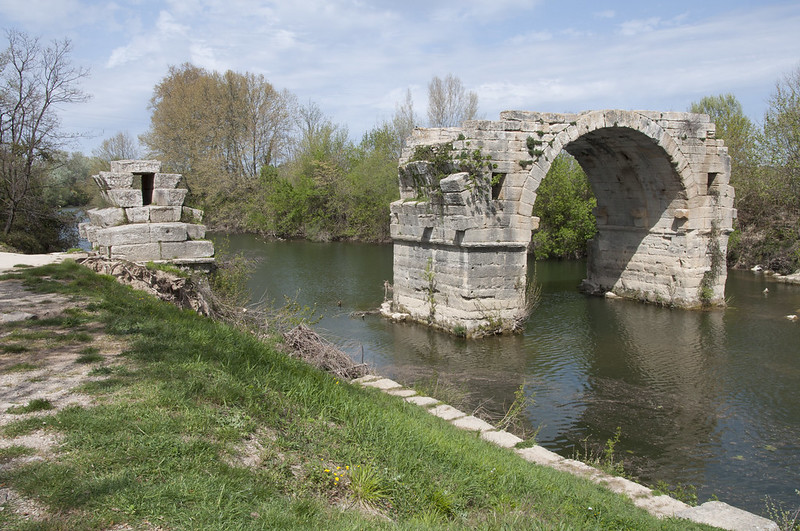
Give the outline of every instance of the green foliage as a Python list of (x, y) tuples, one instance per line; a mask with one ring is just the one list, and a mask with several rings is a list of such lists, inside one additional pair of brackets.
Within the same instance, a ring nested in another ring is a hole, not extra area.
[(504, 430), (515, 429), (518, 431), (522, 429), (522, 418), (526, 410), (535, 404), (535, 393), (526, 394), (525, 389), (525, 383), (523, 382), (514, 393), (514, 400), (507, 410), (504, 416), (496, 425), (497, 430)]
[(93, 202), (99, 205), (99, 189), (91, 178), (96, 163), (94, 159), (87, 157), (78, 151), (69, 154), (61, 152), (51, 168), (44, 191), (44, 200), (55, 207), (78, 207), (85, 206)]
[[(415, 183), (424, 200), (432, 195), (440, 192), (438, 184), (441, 180), (456, 172), (468, 172), (471, 183), (472, 189), (480, 193), (488, 194), (492, 187), (500, 183), (502, 176), (498, 174), (493, 174), (492, 170), (497, 168), (497, 164), (493, 163), (490, 155), (484, 155), (481, 149), (470, 149), (466, 147), (459, 150), (455, 149), (452, 142), (433, 145), (424, 145), (416, 146), (410, 161), (427, 161), (432, 165), (433, 183)], [(468, 141), (465, 146), (470, 146)]]
[(389, 237), (389, 204), (398, 198), (396, 152), (399, 148), (398, 139), (390, 125), (384, 124), (366, 133), (358, 146), (347, 140), (346, 132), (327, 122), (316, 129), (313, 135), (306, 138), (292, 161), (280, 170), (263, 173), (259, 185), (260, 203), (250, 209), (250, 229), (285, 238), (301, 237), (318, 240), (355, 239), (366, 241), (387, 241)]
[(429, 306), (428, 323), (433, 322), (435, 317), (437, 300), (436, 302), (435, 292), (437, 293), (435, 272), (433, 266), (433, 259), (429, 257), (423, 274), (423, 278), (426, 284), (424, 289), (425, 293), (425, 299)]
[(592, 210), (596, 205), (596, 201), (592, 193), (586, 176), (575, 159), (563, 152), (555, 158), (547, 175), (540, 184), (532, 214), (540, 218), (539, 230), (533, 234), (533, 251), (537, 259), (558, 258), (577, 258), (586, 255), (586, 242), (596, 234), (596, 223)]
[(217, 268), (210, 276), (209, 281), (215, 296), (225, 305), (240, 308), (250, 303), (251, 296), (247, 282), (253, 270), (253, 262), (245, 257), (242, 252), (234, 254), (230, 253), (227, 240), (223, 240), (216, 243), (216, 258)]
[(744, 114), (740, 103), (731, 94), (707, 97), (691, 105), (691, 111), (709, 114), (717, 128), (717, 137), (724, 140), (731, 158), (731, 183), (735, 189), (735, 204), (738, 214), (736, 230), (729, 241), (727, 260), (729, 266), (748, 267), (759, 264), (784, 274), (800, 269), (800, 257), (796, 255), (800, 249), (800, 98), (800, 67), (779, 80), (769, 102), (769, 107), (765, 115), (763, 129), (759, 130)]
[(715, 220), (713, 221), (711, 230), (709, 234), (709, 241), (707, 253), (710, 257), (710, 268), (704, 274), (699, 287), (699, 298), (703, 306), (709, 306), (712, 302), (714, 293), (713, 288), (720, 274), (724, 271), (725, 265), (725, 257), (722, 252), (719, 243), (720, 232)]

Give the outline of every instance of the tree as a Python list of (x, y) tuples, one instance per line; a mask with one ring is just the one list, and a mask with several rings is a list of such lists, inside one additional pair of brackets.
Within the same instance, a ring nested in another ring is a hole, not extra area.
[(140, 152), (137, 140), (130, 135), (127, 131), (123, 132), (121, 131), (110, 137), (103, 140), (99, 146), (91, 152), (97, 158), (107, 163), (110, 168), (110, 161), (121, 160), (128, 160), (140, 158)]
[(12, 30), (7, 32), (8, 46), (1, 61), (0, 96), (0, 200), (4, 209), (3, 235), (8, 236), (21, 213), (31, 216), (42, 215), (41, 207), (34, 198), (41, 193), (41, 182), (45, 172), (56, 151), (68, 138), (59, 129), (57, 109), (60, 105), (86, 101), (89, 97), (78, 87), (79, 81), (88, 75), (87, 69), (74, 66), (70, 63), (71, 44), (69, 40), (55, 41), (44, 48), (37, 38), (33, 38), (22, 32)]
[(478, 97), (476, 93), (471, 91), (467, 93), (458, 77), (448, 74), (444, 80), (435, 75), (428, 86), (429, 99), (428, 106), (429, 126), (434, 127), (449, 127), (460, 126), (464, 121), (474, 119), (477, 114), (478, 106)]
[(763, 146), (771, 168), (778, 172), (786, 207), (797, 213), (800, 209), (800, 66), (777, 82), (775, 90), (768, 101), (769, 105), (764, 118)]
[(186, 184), (192, 195), (192, 200), (205, 208), (213, 203), (222, 204), (237, 186), (250, 186), (244, 181), (257, 179), (263, 167), (278, 163), (286, 159), (294, 125), (294, 97), (288, 92), (278, 92), (261, 75), (245, 74), (229, 71), (224, 74), (213, 72), (186, 63), (178, 67), (171, 66), (167, 75), (155, 88), (149, 106), (152, 111), (150, 130), (140, 138), (153, 156), (162, 160), (168, 168), (184, 174)]
[(226, 133), (225, 138), (228, 167), (231, 173), (253, 178), (258, 176), (262, 167), (282, 162), (288, 154), (288, 148), (292, 130), (296, 104), (294, 96), (287, 91), (278, 92), (261, 74), (257, 75), (250, 73), (240, 74), (228, 70), (223, 77)]
[(596, 201), (591, 191), (586, 175), (575, 159), (563, 151), (554, 160), (546, 176), (539, 187), (532, 214), (540, 218), (539, 230), (534, 233), (532, 241), (536, 259), (557, 258), (580, 258), (586, 254), (586, 243), (596, 232), (596, 222), (592, 210), (596, 205)]
[(396, 159), (400, 157), (408, 139), (417, 125), (416, 117), (414, 112), (412, 96), (410, 89), (407, 89), (404, 103), (396, 105), (396, 109), (391, 124), (393, 129), (393, 133), (397, 139), (397, 146), (395, 150)]
[(691, 103), (690, 112), (708, 114), (716, 126), (716, 137), (724, 140), (731, 158), (732, 168), (731, 178), (735, 182), (750, 173), (755, 163), (755, 142), (757, 134), (756, 128), (749, 118), (745, 116), (741, 103), (731, 93), (723, 95), (703, 97), (699, 102)]

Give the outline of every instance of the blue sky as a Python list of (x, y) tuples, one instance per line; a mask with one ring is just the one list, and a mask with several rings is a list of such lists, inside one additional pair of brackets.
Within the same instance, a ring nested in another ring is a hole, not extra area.
[(800, 1), (694, 1), (438, 0), (377, 1), (357, 0), (299, 0), (264, 2), (237, 0), (100, 1), (96, 0), (0, 0), (0, 28), (23, 30), (46, 41), (66, 37), (73, 41), (73, 61), (92, 70), (83, 87), (93, 98), (87, 103), (69, 106), (60, 111), (64, 130), (89, 134), (73, 148), (89, 152), (105, 138), (124, 130), (136, 136), (148, 129), (150, 114), (147, 107), (154, 85), (166, 74), (168, 66), (189, 62), (209, 69), (260, 72), (278, 89), (289, 89), (303, 103), (314, 101), (333, 122), (347, 126), (354, 140), (393, 112), (410, 87), (419, 119), (425, 120), (428, 80), (452, 73), (479, 96), (480, 116), (494, 120), (505, 109), (563, 112), (610, 108), (682, 111), (705, 95), (733, 92), (753, 120), (760, 122), (777, 79), (800, 65)]

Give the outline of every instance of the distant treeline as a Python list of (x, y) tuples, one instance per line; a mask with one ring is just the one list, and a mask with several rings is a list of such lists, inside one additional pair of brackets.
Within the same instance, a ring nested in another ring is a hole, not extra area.
[[(380, 242), (389, 241), (389, 203), (398, 198), (397, 163), (405, 141), (418, 123), (409, 90), (391, 118), (378, 123), (358, 141), (352, 141), (346, 128), (329, 120), (313, 102), (301, 106), (292, 93), (275, 89), (261, 74), (210, 71), (188, 64), (172, 67), (155, 87), (150, 103), (151, 128), (137, 140), (122, 132), (104, 140), (91, 156), (62, 151), (69, 138), (59, 133), (56, 111), (62, 104), (84, 101), (87, 97), (75, 87), (88, 73), (69, 64), (70, 41), (55, 42), (47, 48), (24, 33), (12, 32), (0, 66), (0, 171), (0, 240), (21, 250), (39, 252), (54, 250), (70, 245), (69, 220), (57, 213), (62, 206), (100, 205), (99, 193), (89, 175), (109, 168), (110, 160), (143, 157), (161, 159), (165, 170), (184, 174), (188, 204), (206, 210), (206, 224), (213, 230), (256, 233), (271, 237), (322, 240), (353, 239)], [(728, 265), (743, 267), (758, 263), (784, 273), (800, 268), (800, 72), (799, 68), (778, 81), (761, 125), (753, 124), (744, 114), (741, 105), (732, 94), (706, 97), (691, 105), (690, 111), (710, 114), (732, 157), (731, 182), (735, 188), (738, 219), (729, 244)], [(533, 235), (532, 248), (538, 258), (585, 256), (587, 240), (596, 233), (590, 182), (576, 161), (562, 152), (538, 190), (534, 214), (540, 217), (540, 229)], [(455, 126), (478, 115), (478, 95), (466, 91), (458, 78), (448, 74), (443, 80), (435, 76), (428, 86), (427, 125), (437, 127)], [(24, 62), (22, 57), (39, 57), (39, 62)], [(46, 58), (57, 57), (56, 68)]]

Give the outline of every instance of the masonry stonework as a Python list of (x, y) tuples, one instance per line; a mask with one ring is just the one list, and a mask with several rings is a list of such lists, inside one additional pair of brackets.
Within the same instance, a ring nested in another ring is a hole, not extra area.
[[(586, 173), (595, 196), (598, 233), (590, 243), (587, 275), (581, 289), (593, 294), (609, 294), (671, 306), (690, 308), (724, 304), (725, 251), (736, 213), (733, 207), (734, 189), (729, 185), (730, 160), (723, 142), (715, 138), (715, 128), (707, 115), (678, 112), (604, 110), (572, 114), (505, 111), (498, 121), (468, 121), (460, 128), (415, 129), (403, 153), (399, 167), (400, 200), (391, 204), (391, 231), (394, 247), (394, 292), (391, 311), (408, 313), (412, 319), (472, 336), (518, 328), (526, 317), (527, 249), (539, 220), (531, 215), (538, 188), (555, 157), (563, 150), (575, 157)], [(442, 176), (442, 165), (426, 160), (412, 160), (422, 146), (448, 150), (453, 160)], [(487, 162), (479, 176), (466, 171), (458, 158), (475, 154)]]
[(178, 174), (161, 173), (161, 162), (153, 160), (120, 160), (111, 162), (111, 171), (93, 176), (105, 200), (114, 206), (106, 208), (89, 210), (87, 214), (90, 221), (79, 225), (80, 235), (88, 240), (99, 256), (111, 259), (122, 259), (136, 262), (167, 261), (184, 265), (203, 267), (214, 262), (214, 250), (212, 242), (205, 239), (205, 226), (201, 225), (203, 211), (183, 206), (187, 190), (176, 188), (182, 177)]

